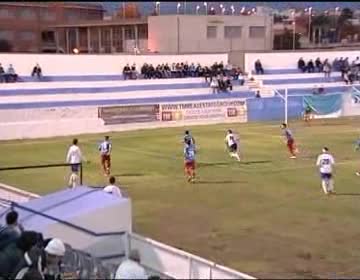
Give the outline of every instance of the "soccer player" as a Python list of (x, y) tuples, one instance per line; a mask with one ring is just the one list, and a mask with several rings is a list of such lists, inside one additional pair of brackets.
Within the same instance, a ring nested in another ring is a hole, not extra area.
[[(355, 151), (358, 151), (360, 148), (360, 138), (356, 141), (355, 146)], [(360, 176), (360, 171), (357, 171), (355, 174), (358, 176)]]
[(288, 149), (291, 155), (290, 158), (292, 159), (296, 159), (296, 153), (298, 152), (296, 147), (294, 138), (292, 133), (290, 129), (287, 128), (287, 124), (285, 123), (284, 122), (281, 126), (284, 132), (285, 140), (287, 144)]
[(229, 152), (230, 157), (234, 157), (237, 161), (240, 161), (240, 157), (238, 151), (238, 137), (229, 129), (225, 138), (225, 141), (227, 148)]
[(105, 176), (109, 176), (110, 175), (111, 159), (111, 155), (112, 145), (109, 139), (109, 136), (105, 136), (105, 137), (104, 141), (100, 144), (98, 148), (100, 152), (101, 163), (104, 173)]
[(312, 115), (312, 110), (311, 106), (307, 105), (304, 112), (304, 121), (307, 123), (309, 123), (311, 119)]
[(190, 139), (186, 139), (185, 141), (184, 154), (184, 164), (185, 174), (186, 174), (188, 178), (188, 182), (194, 182), (195, 180), (195, 156), (196, 152), (195, 149), (195, 145), (193, 144), (192, 143)]
[(66, 162), (71, 164), (71, 173), (69, 181), (69, 188), (73, 188), (79, 185), (80, 184), (79, 179), (79, 177), (80, 165), (83, 159), (83, 157), (80, 149), (78, 146), (78, 139), (74, 138), (76, 139), (73, 139), (72, 145), (69, 147), (66, 159)]
[(195, 145), (195, 140), (188, 130), (186, 130), (184, 136), (184, 145), (186, 142), (186, 140), (190, 140), (191, 142), (191, 144)]
[(329, 149), (326, 147), (324, 147), (321, 154), (318, 156), (316, 164), (320, 169), (320, 171), (322, 182), (322, 187), (325, 194), (333, 194), (335, 193), (334, 188), (334, 183), (332, 177), (332, 168), (335, 163), (333, 156), (329, 153)]

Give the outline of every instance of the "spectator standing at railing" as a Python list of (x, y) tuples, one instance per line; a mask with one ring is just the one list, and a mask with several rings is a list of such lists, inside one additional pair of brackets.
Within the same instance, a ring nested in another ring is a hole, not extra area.
[(149, 277), (148, 276), (145, 270), (140, 264), (140, 256), (138, 251), (134, 250), (132, 250), (129, 255), (129, 259), (126, 260), (121, 263), (118, 268), (115, 275), (115, 279), (146, 279)]
[(191, 63), (191, 65), (189, 67), (190, 76), (193, 77), (197, 76), (196, 75), (196, 68), (194, 63)]
[(216, 78), (214, 77), (213, 77), (210, 83), (210, 88), (212, 89), (212, 93), (215, 94), (219, 92), (219, 84)]
[(257, 75), (260, 74), (264, 74), (264, 70), (262, 65), (259, 59), (257, 59), (255, 63), (255, 71)]
[(198, 77), (203, 77), (204, 75), (204, 69), (200, 64), (199, 62), (196, 67), (196, 72)]
[(331, 65), (328, 61), (328, 60), (327, 58), (324, 62), (323, 71), (325, 75), (325, 78), (330, 78), (331, 72)]
[(42, 70), (39, 64), (37, 63), (34, 67), (32, 71), (31, 76), (34, 77), (35, 75), (39, 78), (37, 79), (40, 79), (42, 75)]

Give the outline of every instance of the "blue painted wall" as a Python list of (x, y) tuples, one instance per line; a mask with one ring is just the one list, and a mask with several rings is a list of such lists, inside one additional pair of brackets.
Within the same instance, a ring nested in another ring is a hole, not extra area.
[[(261, 121), (280, 120), (284, 120), (284, 101), (279, 97), (274, 97), (270, 98), (248, 99), (247, 100), (248, 121)], [(303, 96), (294, 96), (288, 98), (288, 117), (289, 119), (301, 117), (303, 109)]]

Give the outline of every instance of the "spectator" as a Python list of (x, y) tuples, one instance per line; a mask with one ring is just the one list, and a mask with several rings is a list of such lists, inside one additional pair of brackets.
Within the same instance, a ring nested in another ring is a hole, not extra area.
[(19, 263), (23, 262), (24, 254), (30, 250), (34, 246), (42, 241), (42, 236), (36, 232), (32, 231), (23, 231), (19, 239), (14, 242), (10, 243), (10, 244), (0, 251), (0, 275), (6, 279), (9, 278), (13, 278), (22, 267), (19, 267)]
[(304, 73), (306, 71), (306, 67), (305, 62), (302, 57), (301, 57), (298, 62), (298, 69), (302, 71)]
[(360, 67), (360, 61), (359, 57), (356, 57), (356, 60), (353, 62), (355, 66)]
[(111, 194), (121, 198), (122, 197), (123, 197), (122, 193), (120, 189), (120, 188), (115, 185), (115, 181), (116, 181), (114, 176), (112, 176), (109, 178), (109, 182), (110, 184), (104, 188), (104, 191)]
[(255, 98), (261, 98), (260, 91), (261, 90), (257, 90), (255, 94)]
[(5, 76), (5, 71), (2, 65), (1, 64), (0, 62), (0, 82), (2, 83), (6, 81)]
[(23, 228), (18, 222), (18, 213), (15, 211), (10, 211), (6, 216), (6, 227), (2, 228), (0, 234), (0, 250), (6, 247), (10, 243), (15, 241), (20, 237), (22, 232), (23, 232)]
[(328, 61), (327, 58), (324, 62), (323, 69), (324, 75), (325, 73), (325, 78), (330, 78), (331, 72), (331, 65)]
[(208, 83), (210, 83), (210, 85), (213, 79), (212, 77), (213, 75), (211, 72), (210, 68), (206, 66), (205, 65), (204, 72), (205, 82)]
[(231, 92), (233, 89), (233, 87), (230, 77), (226, 76), (224, 80), (225, 84), (226, 91), (228, 88)]
[(317, 70), (317, 72), (322, 72), (323, 70), (323, 63), (322, 65), (321, 61), (319, 57), (315, 60), (315, 66)]
[(146, 279), (149, 277), (148, 276), (145, 270), (140, 264), (140, 259), (139, 252), (134, 250), (132, 250), (129, 255), (129, 259), (122, 262), (118, 268), (115, 275), (115, 279)]
[(127, 65), (123, 68), (123, 72), (124, 80), (131, 79), (131, 70), (129, 64), (125, 64)]
[(40, 242), (40, 244), (32, 246), (24, 255), (24, 256), (15, 269), (13, 275), (15, 279), (41, 280), (45, 279), (44, 278), (41, 272), (41, 261), (42, 261), (41, 257), (43, 253), (43, 250)]
[(255, 68), (256, 74), (264, 74), (264, 70), (261, 63), (259, 59), (257, 59), (255, 63)]
[(12, 64), (10, 64), (7, 70), (7, 74), (6, 72), (7, 78), (8, 76), (7, 82), (16, 82), (18, 77)]
[(137, 77), (136, 64), (134, 63), (131, 67), (131, 71), (130, 76), (131, 74), (131, 79), (137, 79)]
[(191, 77), (196, 77), (197, 76), (196, 73), (196, 68), (194, 63), (191, 63), (190, 67), (189, 68), (190, 73)]
[(219, 92), (219, 85), (217, 80), (214, 76), (214, 79), (213, 77), (210, 83), (210, 88), (212, 89), (212, 93), (214, 94)]
[(64, 257), (66, 250), (64, 243), (58, 238), (53, 238), (45, 241), (45, 246), (44, 253), (42, 257), (42, 272), (47, 280), (51, 280), (62, 279), (61, 275), (62, 273), (61, 266), (63, 256)]
[(307, 69), (308, 73), (313, 73), (315, 68), (314, 65), (313, 61), (311, 60), (310, 60), (307, 65)]
[(36, 74), (39, 80), (40, 79), (42, 74), (42, 70), (38, 63), (34, 66), (34, 67), (32, 71), (31, 75), (33, 78)]
[(219, 74), (217, 79), (218, 81), (218, 85), (219, 91), (224, 92), (228, 91), (227, 90), (227, 88), (226, 83), (222, 74), (220, 76)]
[(241, 71), (237, 71), (238, 75), (238, 78), (237, 78), (239, 81), (239, 83), (242, 87), (244, 85), (245, 81), (245, 79)]

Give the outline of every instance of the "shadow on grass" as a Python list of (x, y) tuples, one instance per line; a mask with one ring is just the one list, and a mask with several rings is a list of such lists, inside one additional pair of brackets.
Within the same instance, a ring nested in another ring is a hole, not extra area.
[(118, 177), (138, 177), (143, 176), (146, 174), (138, 173), (125, 173), (121, 174), (115, 174), (111, 176)]
[(204, 162), (200, 162), (196, 165), (199, 167), (204, 167), (219, 166), (226, 166), (230, 165), (230, 162), (217, 162), (209, 163), (211, 162), (206, 163)]
[(195, 184), (227, 184), (240, 183), (244, 183), (244, 181), (231, 180), (215, 181), (217, 180), (212, 181), (198, 180), (200, 181), (196, 181)]
[(273, 161), (269, 160), (264, 160), (260, 161), (244, 161), (239, 163), (247, 165), (256, 164), (261, 164), (270, 163)]
[(337, 193), (334, 195), (339, 196), (360, 196), (360, 193)]

